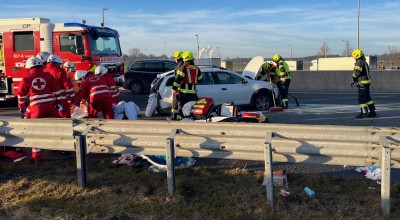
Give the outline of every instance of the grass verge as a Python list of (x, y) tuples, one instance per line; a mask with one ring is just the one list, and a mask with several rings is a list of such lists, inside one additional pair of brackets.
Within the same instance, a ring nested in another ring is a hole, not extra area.
[[(75, 160), (49, 160), (37, 165), (28, 160), (15, 163), (6, 158), (0, 159), (0, 219), (348, 219), (385, 219), (380, 211), (380, 186), (373, 181), (366, 179), (347, 179), (317, 175), (300, 175), (292, 174), (288, 175), (288, 186), (286, 190), (292, 193), (286, 198), (278, 194), (280, 187), (275, 187), (275, 207), (272, 209), (267, 206), (265, 187), (261, 185), (263, 181), (263, 171), (254, 171), (236, 168), (221, 170), (198, 167), (176, 170), (176, 196), (172, 198), (167, 197), (166, 173), (151, 173), (145, 168), (134, 168), (127, 166), (118, 166), (111, 163), (115, 158), (90, 158), (88, 164), (88, 187), (82, 190), (77, 187), (76, 169)], [(391, 215), (387, 219), (400, 219), (400, 183), (392, 183), (391, 192)], [(308, 198), (303, 191), (304, 186), (308, 186), (316, 192), (317, 196), (313, 199)]]

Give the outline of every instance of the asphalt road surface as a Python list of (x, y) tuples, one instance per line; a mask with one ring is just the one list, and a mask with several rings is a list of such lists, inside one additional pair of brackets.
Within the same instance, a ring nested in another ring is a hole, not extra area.
[[(312, 92), (291, 92), (292, 96), (296, 97), (300, 105), (296, 106), (295, 100), (289, 96), (289, 108), (282, 112), (264, 112), (271, 123), (304, 124), (329, 125), (364, 126), (375, 126), (396, 127), (400, 127), (400, 95), (397, 93), (381, 93), (371, 94), (376, 106), (378, 116), (374, 118), (362, 119), (356, 119), (355, 116), (359, 114), (360, 110), (357, 101), (357, 95), (356, 91), (352, 93)], [(126, 90), (121, 90), (120, 100), (128, 101), (132, 101), (140, 107), (142, 116), (145, 120), (144, 114), (147, 104), (148, 94), (134, 95)], [(0, 118), (14, 118), (19, 117), (17, 105), (16, 101), (8, 102), (0, 102)], [(152, 119), (159, 120), (165, 120), (166, 115), (157, 115), (156, 113)], [(248, 107), (243, 107), (242, 110), (247, 111), (255, 111)]]

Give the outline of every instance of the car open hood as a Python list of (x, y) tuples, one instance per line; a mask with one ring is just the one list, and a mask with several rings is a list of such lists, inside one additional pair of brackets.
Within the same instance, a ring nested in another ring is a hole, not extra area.
[(242, 73), (242, 76), (249, 77), (252, 79), (256, 79), (255, 78), (263, 63), (265, 62), (263, 57), (261, 56), (257, 56), (252, 58), (245, 68)]

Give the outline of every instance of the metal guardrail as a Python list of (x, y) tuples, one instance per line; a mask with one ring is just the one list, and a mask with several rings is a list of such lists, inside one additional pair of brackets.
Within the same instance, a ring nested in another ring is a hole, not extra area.
[(400, 142), (400, 129), (393, 127), (369, 127), (304, 125), (236, 123), (188, 123), (140, 120), (136, 121), (93, 120), (79, 121), (74, 128), (76, 132), (82, 132), (88, 124), (96, 128), (87, 135), (88, 148), (91, 152), (104, 153), (136, 153), (165, 155), (165, 140), (169, 135), (172, 129), (178, 129), (181, 135), (175, 137), (175, 144), (179, 152), (179, 156), (186, 156), (216, 158), (254, 160), (264, 160), (263, 147), (259, 145), (264, 142), (266, 132), (273, 132), (274, 162), (314, 163), (340, 165), (367, 166), (374, 166), (379, 165), (381, 148), (380, 136), (389, 136), (388, 144), (392, 149), (392, 157), (391, 164), (393, 168), (400, 168), (400, 151), (398, 147)]
[(57, 140), (57, 150), (75, 150), (77, 153), (78, 183), (81, 188), (86, 185), (86, 154), (91, 152), (96, 153), (135, 153), (159, 155), (167, 155), (167, 170), (168, 194), (173, 197), (175, 186), (174, 156), (182, 156), (265, 161), (265, 174), (267, 182), (266, 190), (269, 203), (273, 207), (272, 163), (277, 162), (311, 163), (362, 166), (381, 166), (382, 173), (381, 196), (381, 206), (384, 213), (390, 213), (390, 168), (400, 168), (400, 129), (395, 127), (379, 127), (300, 125), (253, 123), (193, 123), (141, 120), (133, 121), (103, 120), (94, 119), (80, 120), (73, 120), (73, 132), (71, 120), (46, 120), (0, 121), (0, 145), (27, 147), (35, 146), (46, 149), (53, 149)]
[(0, 120), (0, 146), (27, 147), (39, 147), (42, 149), (54, 150), (69, 151), (75, 151), (73, 129), (73, 124), (71, 120), (59, 119), (34, 119), (30, 120), (12, 119), (5, 120)]
[(173, 157), (178, 156), (203, 157), (214, 158), (253, 160), (265, 161), (265, 174), (267, 181), (266, 187), (269, 204), (273, 206), (272, 162), (287, 162), (366, 166), (382, 166), (381, 205), (382, 209), (386, 214), (390, 213), (390, 167), (400, 168), (400, 128), (382, 127), (363, 127), (307, 125), (228, 123), (191, 123), (156, 121), (125, 121), (88, 120), (76, 123), (75, 132), (82, 132), (87, 126), (91, 126), (92, 130), (86, 136), (88, 152), (107, 153), (136, 153), (162, 155), (167, 155), (167, 168), (168, 192), (169, 196), (174, 196), (175, 180)]

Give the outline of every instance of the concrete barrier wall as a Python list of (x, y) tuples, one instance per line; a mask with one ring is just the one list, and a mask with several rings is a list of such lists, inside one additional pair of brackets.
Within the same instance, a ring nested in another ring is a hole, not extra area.
[[(352, 71), (291, 71), (292, 79), (289, 91), (315, 91), (356, 92), (357, 90), (355, 84), (353, 88), (349, 85), (352, 83)], [(400, 92), (400, 71), (388, 70), (383, 70), (381, 71), (371, 71), (371, 77), (372, 83), (371, 88), (371, 92), (388, 92), (393, 93)]]

